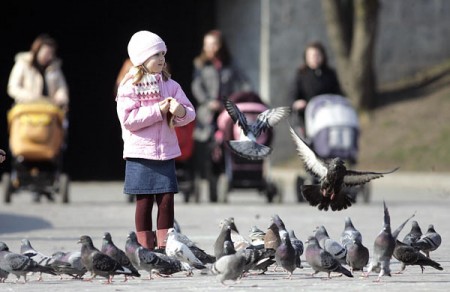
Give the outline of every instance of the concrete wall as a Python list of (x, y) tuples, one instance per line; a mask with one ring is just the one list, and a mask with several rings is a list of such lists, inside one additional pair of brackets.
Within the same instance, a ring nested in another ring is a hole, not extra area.
[[(323, 42), (327, 50), (330, 64), (334, 67), (334, 57), (329, 44), (320, 1), (314, 0), (216, 0), (218, 27), (223, 30), (228, 40), (232, 54), (239, 65), (243, 68), (254, 84), (256, 89), (260, 88), (260, 55), (261, 9), (263, 1), (268, 1), (270, 8), (270, 95), (262, 97), (269, 100), (273, 106), (286, 105), (290, 104), (287, 95), (295, 70), (302, 62), (302, 53), (305, 45), (309, 42), (315, 40)], [(375, 59), (377, 79), (379, 84), (398, 80), (435, 65), (450, 57), (450, 1), (441, 0), (413, 1), (397, 1), (381, 0), (380, 14)], [(282, 124), (277, 126), (273, 157), (278, 162), (292, 157), (294, 149), (293, 144), (288, 134), (288, 127)]]

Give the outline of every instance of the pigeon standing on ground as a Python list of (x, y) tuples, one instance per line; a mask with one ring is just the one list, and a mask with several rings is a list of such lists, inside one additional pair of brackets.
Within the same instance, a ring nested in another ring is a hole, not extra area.
[(318, 157), (314, 152), (297, 134), (290, 126), (291, 136), (296, 145), (297, 152), (303, 162), (306, 171), (319, 178), (320, 184), (303, 185), (301, 190), (304, 197), (312, 206), (319, 206), (317, 209), (327, 211), (329, 207), (333, 211), (337, 211), (348, 208), (354, 203), (354, 199), (351, 193), (351, 188), (355, 186), (362, 185), (374, 179), (382, 177), (397, 170), (398, 168), (388, 172), (376, 172), (349, 170), (347, 169), (343, 160), (339, 158), (334, 158), (328, 163)]
[(251, 242), (251, 245), (257, 249), (264, 248), (264, 240), (265, 232), (260, 229), (256, 226), (252, 226), (249, 232), (248, 236)]
[(265, 233), (264, 240), (264, 248), (268, 249), (272, 249), (275, 251), (281, 243), (280, 232), (279, 234), (279, 229), (273, 220), (272, 219), (271, 223)]
[(222, 220), (221, 224), (226, 224), (230, 226), (230, 231), (231, 241), (233, 242), (234, 248), (237, 251), (245, 249), (251, 247), (251, 243), (240, 234), (235, 223), (234, 218), (235, 217), (230, 217), (223, 220)]
[(433, 224), (429, 224), (427, 231), (418, 241), (412, 244), (412, 246), (417, 248), (425, 253), (428, 258), (430, 253), (430, 252), (435, 251), (441, 244), (441, 235), (435, 231), (434, 226)]
[(383, 228), (376, 238), (374, 242), (372, 258), (366, 273), (363, 275), (366, 277), (373, 271), (380, 272), (376, 281), (378, 283), (383, 275), (391, 276), (390, 263), (394, 250), (397, 236), (406, 224), (414, 215), (414, 214), (410, 217), (404, 222), (393, 232), (391, 232), (390, 217), (388, 209), (385, 202), (383, 200), (384, 212), (384, 221)]
[(275, 254), (275, 258), (277, 266), (280, 266), (286, 270), (288, 274), (288, 279), (292, 278), (293, 271), (297, 268), (297, 259), (295, 250), (291, 243), (288, 232), (284, 232), (281, 236), (281, 243), (276, 250)]
[(9, 276), (9, 272), (8, 272), (4, 270), (0, 269), (0, 283), (4, 283), (8, 277)]
[(214, 255), (216, 259), (216, 261), (225, 254), (224, 250), (225, 242), (227, 241), (232, 243), (231, 234), (231, 227), (225, 222), (227, 221), (222, 221), (220, 225), (220, 231), (218, 236), (214, 244)]
[(296, 237), (294, 230), (290, 229), (288, 232), (291, 243), (295, 251), (296, 265), (296, 267), (300, 269), (304, 267), (301, 265), (301, 255), (302, 255), (304, 250), (304, 246), (302, 241)]
[(241, 135), (239, 140), (234, 140), (228, 141), (228, 144), (235, 153), (249, 160), (261, 160), (268, 156), (273, 151), (271, 147), (258, 143), (257, 140), (261, 133), (273, 127), (281, 121), (289, 116), (291, 112), (291, 107), (277, 107), (272, 109), (268, 109), (258, 115), (253, 123), (249, 123), (244, 113), (239, 109), (238, 105), (234, 104), (229, 98), (223, 98), (224, 106), (234, 123), (237, 123), (241, 130)]
[(149, 272), (149, 279), (152, 279), (152, 274), (155, 274), (159, 276), (168, 276), (181, 271), (187, 271), (187, 275), (191, 275), (192, 273), (190, 266), (181, 262), (177, 259), (166, 255), (161, 253), (154, 252), (144, 247), (138, 243), (136, 233), (133, 231), (128, 234), (125, 245), (125, 252), (127, 256), (133, 264), (138, 270), (144, 270)]
[(421, 228), (420, 227), (417, 221), (413, 220), (412, 222), (411, 220), (411, 228), (410, 232), (405, 235), (402, 242), (405, 244), (410, 245), (411, 245), (416, 242), (421, 238), (422, 234)]
[(331, 239), (325, 227), (323, 225), (316, 228), (315, 236), (317, 239), (321, 248), (328, 252), (342, 264), (346, 264), (346, 254), (347, 252), (344, 246), (343, 246), (337, 241), (333, 239)]
[(87, 271), (86, 267), (82, 264), (81, 257), (81, 251), (70, 251), (68, 252), (58, 251), (54, 253), (53, 252), (52, 257), (53, 261), (51, 265), (55, 270), (57, 274), (64, 274), (69, 275), (76, 279), (81, 279), (82, 277)]
[(204, 264), (211, 264), (215, 262), (215, 257), (207, 253), (202, 249), (197, 246), (191, 239), (184, 234), (179, 233), (174, 227), (173, 233), (176, 240), (181, 242), (185, 244), (200, 261)]
[[(103, 237), (101, 250), (100, 251), (105, 254), (109, 256), (121, 264), (122, 266), (127, 268), (132, 272), (130, 276), (135, 277), (139, 277), (141, 276), (138, 271), (131, 262), (130, 260), (125, 253), (125, 252), (117, 247), (112, 240), (112, 236), (109, 232), (105, 232)], [(125, 274), (125, 283), (128, 279), (128, 276), (129, 275)]]
[(169, 228), (167, 234), (166, 251), (166, 255), (174, 257), (180, 261), (188, 264), (193, 267), (197, 269), (204, 269), (206, 268), (202, 262), (197, 258), (187, 245), (182, 242), (177, 240), (175, 235), (175, 231), (173, 228)]
[(56, 275), (53, 268), (40, 265), (35, 261), (27, 256), (22, 254), (16, 253), (10, 251), (8, 246), (4, 242), (0, 242), (0, 270), (2, 270), (2, 275), (3, 281), (7, 279), (8, 273), (14, 274), (17, 278), (17, 282), (19, 281), (21, 276), (23, 277), (25, 282), (27, 282), (26, 274), (31, 272), (48, 273), (46, 274)]
[(347, 249), (347, 245), (355, 243), (353, 242), (355, 241), (363, 243), (362, 242), (362, 236), (360, 232), (355, 228), (350, 217), (347, 216), (345, 219), (345, 224), (343, 232), (341, 234), (340, 241), (342, 245)]
[(348, 243), (346, 247), (347, 252), (346, 257), (346, 262), (350, 267), (351, 272), (358, 271), (363, 271), (363, 268), (368, 264), (369, 260), (369, 252), (368, 248), (363, 245), (361, 241), (355, 240), (353, 240), (352, 243)]
[[(37, 262), (39, 265), (53, 268), (51, 265), (53, 260), (51, 256), (48, 256), (38, 251), (32, 247), (31, 242), (27, 239), (23, 239), (21, 240), (20, 253), (23, 255), (27, 256)], [(42, 271), (39, 275), (38, 281), (42, 279)]]
[(438, 270), (443, 270), (440, 264), (432, 260), (424, 255), (419, 251), (413, 247), (397, 240), (396, 242), (396, 246), (394, 250), (393, 255), (397, 260), (401, 262), (402, 266), (401, 267), (400, 273), (404, 271), (407, 265), (418, 265), (421, 269), (423, 274), (424, 266), (430, 266)]
[(305, 256), (306, 260), (311, 267), (315, 271), (311, 274), (314, 275), (320, 272), (325, 272), (328, 274), (328, 278), (331, 278), (331, 272), (341, 273), (348, 277), (353, 277), (350, 271), (343, 267), (338, 260), (333, 257), (330, 253), (321, 248), (315, 236), (310, 236), (306, 242), (307, 246), (305, 250)]
[(245, 263), (246, 263), (246, 259), (243, 253), (239, 252), (231, 255), (226, 255), (221, 257), (213, 264), (211, 268), (211, 272), (215, 275), (217, 275), (218, 280), (224, 285), (228, 285), (224, 282), (228, 280), (236, 281), (241, 278), (244, 271)]
[(81, 245), (81, 260), (86, 269), (91, 273), (92, 277), (87, 280), (92, 281), (97, 275), (105, 278), (108, 280), (104, 283), (111, 284), (113, 276), (122, 274), (125, 275), (131, 275), (134, 273), (129, 269), (122, 266), (119, 262), (107, 255), (103, 253), (94, 246), (91, 237), (87, 235), (82, 235), (78, 241)]

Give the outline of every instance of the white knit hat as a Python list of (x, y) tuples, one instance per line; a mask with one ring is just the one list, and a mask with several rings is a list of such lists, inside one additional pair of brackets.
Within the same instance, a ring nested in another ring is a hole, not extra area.
[(153, 33), (149, 31), (139, 31), (134, 34), (131, 38), (128, 44), (128, 52), (130, 59), (134, 66), (137, 66), (142, 64), (150, 57), (162, 51), (166, 52), (167, 50), (166, 46), (164, 42), (158, 35)]

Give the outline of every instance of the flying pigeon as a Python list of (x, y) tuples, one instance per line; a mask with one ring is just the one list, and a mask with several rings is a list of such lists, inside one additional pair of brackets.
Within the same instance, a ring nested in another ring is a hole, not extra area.
[(295, 250), (291, 243), (288, 232), (284, 232), (281, 236), (281, 243), (276, 250), (275, 254), (275, 258), (277, 266), (280, 266), (286, 270), (288, 274), (288, 279), (292, 278), (293, 271), (297, 268), (297, 258)]
[(388, 172), (375, 172), (348, 170), (343, 160), (339, 158), (334, 158), (327, 162), (318, 157), (310, 147), (298, 136), (294, 130), (290, 127), (291, 136), (296, 145), (297, 152), (303, 162), (305, 169), (310, 173), (318, 177), (320, 182), (319, 184), (303, 185), (301, 190), (304, 197), (312, 206), (319, 206), (317, 209), (327, 211), (329, 207), (333, 211), (338, 211), (350, 207), (354, 202), (354, 198), (351, 192), (351, 188), (355, 186), (362, 185), (374, 179), (382, 177), (397, 170), (398, 168)]
[(391, 258), (393, 254), (396, 243), (396, 239), (398, 235), (403, 228), (406, 224), (414, 215), (414, 214), (410, 217), (404, 222), (393, 232), (391, 232), (390, 218), (389, 211), (385, 202), (383, 200), (384, 212), (384, 222), (383, 227), (381, 231), (377, 236), (374, 242), (373, 253), (372, 258), (366, 273), (363, 275), (366, 277), (373, 271), (380, 272), (376, 281), (378, 283), (383, 275), (391, 276), (390, 263)]
[(181, 242), (185, 244), (200, 261), (204, 264), (212, 264), (216, 260), (214, 256), (210, 255), (196, 245), (189, 237), (184, 234), (180, 233), (174, 228), (173, 233), (176, 240)]
[(177, 240), (175, 235), (175, 231), (173, 228), (169, 228), (167, 234), (166, 251), (166, 255), (174, 257), (180, 261), (188, 264), (193, 267), (197, 269), (204, 269), (206, 268), (202, 262), (197, 258), (187, 245), (182, 242)]
[(345, 223), (343, 232), (341, 233), (340, 240), (341, 244), (347, 249), (347, 245), (352, 244), (356, 241), (358, 242), (362, 242), (362, 236), (360, 232), (355, 228), (350, 217), (347, 216), (345, 219)]
[(225, 281), (229, 280), (236, 281), (241, 278), (244, 271), (245, 266), (246, 262), (246, 258), (242, 252), (233, 254), (222, 256), (213, 264), (211, 268), (211, 272), (216, 275), (221, 284), (227, 286)]
[(430, 266), (438, 270), (443, 270), (440, 264), (435, 261), (424, 255), (419, 251), (413, 247), (397, 240), (396, 241), (396, 246), (394, 250), (393, 256), (402, 264), (400, 272), (404, 271), (407, 265), (418, 265), (421, 269), (423, 274), (424, 266)]
[(87, 280), (92, 281), (97, 275), (105, 278), (108, 280), (104, 283), (111, 284), (113, 276), (121, 274), (126, 275), (132, 275), (133, 273), (131, 270), (123, 266), (117, 261), (109, 256), (103, 253), (94, 246), (91, 237), (87, 235), (82, 235), (78, 241), (81, 245), (81, 260), (86, 269), (91, 273), (92, 277)]
[[(37, 262), (39, 265), (48, 267), (52, 267), (51, 264), (53, 260), (51, 256), (44, 255), (44, 254), (34, 249), (28, 239), (22, 239), (21, 242), (20, 249), (20, 253), (23, 255), (27, 256)], [(41, 271), (38, 280), (42, 280), (42, 273)]]
[[(130, 260), (125, 253), (125, 252), (117, 247), (112, 240), (112, 236), (109, 232), (105, 232), (103, 237), (102, 240), (102, 246), (100, 251), (105, 254), (109, 256), (118, 262), (124, 267), (129, 269), (132, 273), (129, 275), (134, 277), (139, 277), (141, 276), (138, 271), (131, 262)], [(128, 279), (128, 275), (126, 273), (125, 276), (125, 283)]]
[(301, 264), (301, 255), (303, 254), (304, 250), (304, 246), (302, 241), (296, 237), (294, 230), (290, 229), (288, 232), (291, 243), (295, 251), (296, 265), (297, 268), (303, 268), (303, 266)]
[(306, 242), (307, 246), (305, 250), (305, 258), (308, 263), (314, 271), (312, 274), (312, 276), (320, 272), (325, 272), (328, 274), (328, 278), (331, 278), (331, 272), (341, 273), (348, 277), (353, 277), (350, 271), (341, 265), (339, 261), (335, 258), (328, 252), (321, 248), (315, 236), (309, 236)]
[(58, 251), (52, 254), (53, 261), (50, 265), (52, 266), (56, 273), (60, 275), (63, 274), (69, 275), (76, 279), (81, 279), (83, 275), (88, 271), (81, 261), (81, 251), (70, 251), (68, 252)]
[(347, 252), (346, 257), (346, 262), (350, 267), (351, 272), (358, 271), (363, 271), (363, 268), (368, 265), (369, 259), (369, 252), (368, 248), (363, 245), (361, 241), (354, 239), (353, 239), (351, 243), (349, 242), (347, 243), (346, 248)]
[(138, 270), (144, 270), (149, 272), (149, 279), (152, 279), (152, 273), (163, 277), (168, 276), (181, 271), (187, 271), (187, 275), (191, 275), (191, 270), (192, 270), (190, 266), (181, 262), (177, 259), (166, 255), (161, 253), (154, 252), (144, 247), (138, 243), (136, 233), (132, 230), (128, 235), (126, 240), (125, 247), (125, 252), (127, 256), (133, 264)]
[(266, 157), (271, 153), (272, 149), (271, 147), (258, 143), (257, 140), (261, 133), (273, 127), (281, 121), (289, 116), (291, 112), (291, 107), (277, 107), (272, 109), (268, 109), (258, 115), (253, 123), (249, 123), (244, 113), (242, 113), (238, 106), (229, 99), (224, 97), (224, 106), (234, 123), (237, 123), (241, 129), (241, 136), (239, 140), (234, 140), (228, 141), (228, 144), (235, 153), (249, 160), (260, 160)]
[(435, 231), (434, 226), (433, 224), (429, 224), (427, 231), (418, 241), (412, 244), (412, 246), (417, 248), (425, 253), (428, 258), (430, 253), (430, 252), (436, 250), (441, 244), (441, 235)]
[(411, 245), (416, 242), (421, 238), (422, 234), (421, 228), (420, 227), (417, 221), (413, 220), (412, 222), (411, 220), (411, 228), (410, 232), (405, 235), (402, 242), (405, 244), (410, 245)]
[(321, 248), (328, 252), (342, 264), (346, 264), (346, 254), (347, 252), (344, 246), (343, 246), (337, 241), (331, 238), (330, 237), (325, 227), (323, 225), (318, 227), (317, 228), (315, 232), (315, 236), (317, 239)]
[(14, 274), (17, 278), (17, 282), (19, 281), (21, 276), (23, 277), (25, 282), (27, 282), (26, 276), (28, 272), (33, 272), (45, 273), (53, 275), (57, 275), (52, 268), (40, 265), (35, 261), (27, 256), (17, 253), (11, 252), (8, 247), (6, 243), (0, 241), (0, 266), (2, 281), (5, 281), (9, 273)]

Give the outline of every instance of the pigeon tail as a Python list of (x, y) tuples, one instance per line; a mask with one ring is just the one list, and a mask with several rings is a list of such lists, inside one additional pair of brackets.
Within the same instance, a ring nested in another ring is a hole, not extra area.
[(329, 207), (333, 211), (338, 211), (346, 209), (352, 205), (355, 201), (351, 194), (349, 193), (347, 188), (343, 188), (340, 192), (338, 196), (335, 196), (333, 200), (329, 197), (325, 197), (322, 193), (320, 184), (314, 184), (312, 185), (302, 185), (301, 190), (304, 198), (308, 201), (311, 206), (318, 206), (318, 210), (328, 211)]
[(251, 160), (261, 160), (268, 156), (272, 152), (272, 148), (252, 141), (242, 141), (232, 140), (227, 142), (231, 150), (241, 157)]

